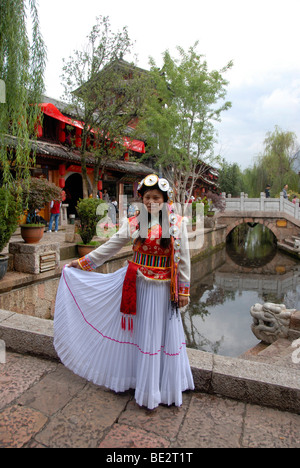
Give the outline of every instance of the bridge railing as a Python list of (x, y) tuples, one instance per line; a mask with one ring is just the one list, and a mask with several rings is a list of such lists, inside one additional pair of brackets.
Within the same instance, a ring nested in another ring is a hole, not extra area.
[(231, 211), (252, 212), (258, 211), (261, 212), (281, 212), (293, 217), (298, 220), (300, 219), (299, 199), (296, 199), (296, 203), (293, 203), (288, 200), (284, 198), (283, 193), (281, 193), (279, 198), (266, 198), (265, 193), (261, 193), (260, 198), (248, 198), (248, 194), (242, 192), (240, 197), (236, 198), (232, 197), (231, 194), (222, 193), (223, 198), (225, 198), (226, 203), (225, 212)]

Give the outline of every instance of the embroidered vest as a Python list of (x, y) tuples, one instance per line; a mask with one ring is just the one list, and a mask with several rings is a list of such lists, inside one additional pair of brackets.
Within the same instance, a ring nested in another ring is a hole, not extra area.
[[(153, 280), (166, 281), (170, 280), (171, 296), (172, 302), (177, 303), (178, 299), (178, 284), (177, 271), (179, 258), (175, 262), (176, 256), (174, 249), (174, 238), (171, 234), (171, 242), (169, 247), (165, 248), (161, 247), (160, 242), (162, 231), (161, 225), (157, 224), (148, 229), (148, 235), (145, 241), (135, 240), (133, 248), (133, 260), (129, 262), (127, 271), (123, 285), (121, 306), (120, 310), (123, 315), (122, 320), (122, 328), (126, 329), (126, 322), (125, 317), (136, 315), (136, 282), (137, 272), (140, 271), (145, 277)], [(129, 218), (130, 234), (133, 239), (139, 235), (138, 228), (138, 221), (136, 217)], [(178, 232), (182, 221), (182, 217), (176, 216), (170, 229), (173, 229), (173, 233)], [(132, 330), (132, 320), (128, 319), (128, 329)]]
[[(141, 241), (135, 241), (133, 247), (133, 256), (132, 263), (139, 266), (139, 271), (146, 277), (150, 279), (164, 281), (171, 279), (171, 262), (172, 246), (165, 248), (160, 247), (160, 241), (162, 234), (162, 230), (161, 225), (157, 224), (148, 229), (148, 235), (143, 244)], [(131, 237), (134, 237), (134, 233), (136, 232), (138, 225), (136, 217), (129, 219)]]

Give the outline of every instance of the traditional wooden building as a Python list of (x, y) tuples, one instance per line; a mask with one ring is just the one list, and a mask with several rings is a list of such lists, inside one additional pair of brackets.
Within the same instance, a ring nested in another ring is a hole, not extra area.
[[(65, 203), (69, 205), (68, 214), (75, 214), (77, 201), (83, 196), (82, 189), (81, 160), (79, 148), (81, 143), (80, 138), (83, 123), (62, 112), (67, 106), (62, 102), (45, 97), (41, 105), (43, 115), (43, 124), (39, 126), (37, 141), (32, 141), (32, 149), (36, 156), (36, 163), (32, 170), (32, 175), (37, 177), (42, 176), (64, 189), (67, 197)], [(140, 140), (135, 140), (125, 135), (121, 144), (124, 149), (123, 159), (116, 161), (111, 161), (106, 163), (104, 174), (99, 185), (99, 195), (106, 189), (110, 196), (114, 196), (118, 199), (119, 195), (125, 194), (130, 198), (135, 196), (138, 183), (143, 177), (154, 169), (136, 160), (145, 153), (145, 143)], [(92, 187), (95, 161), (92, 152), (87, 158), (87, 168), (90, 190), (92, 192)], [(12, 144), (16, 139), (11, 137)], [(47, 211), (44, 216), (49, 217)], [(130, 161), (131, 157), (135, 161)]]
[(203, 168), (200, 172), (193, 191), (193, 195), (195, 199), (202, 198), (209, 192), (218, 193), (219, 191), (218, 182), (219, 174), (217, 169), (204, 163), (202, 164)]

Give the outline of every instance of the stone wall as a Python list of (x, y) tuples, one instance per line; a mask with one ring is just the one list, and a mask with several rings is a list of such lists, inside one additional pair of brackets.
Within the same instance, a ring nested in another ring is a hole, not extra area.
[[(21, 262), (18, 270), (23, 271), (23, 275), (16, 273), (15, 285), (11, 279), (10, 284), (0, 295), (0, 309), (7, 310), (21, 314), (46, 319), (53, 319), (57, 289), (60, 279), (60, 274), (63, 263), (52, 272), (39, 273), (39, 259), (41, 254), (50, 250), (54, 250), (58, 252), (59, 244), (50, 245), (45, 243), (32, 246), (22, 243), (10, 244), (10, 250), (14, 257), (14, 263)], [(223, 246), (226, 240), (226, 226), (210, 227), (204, 230), (203, 242), (193, 244), (198, 248), (192, 248), (191, 253), (191, 257), (196, 259), (202, 256), (208, 255), (220, 246)], [(126, 265), (127, 260), (131, 258), (132, 254), (132, 246), (126, 246), (115, 256), (96, 270), (100, 273), (111, 273)], [(23, 285), (20, 277), (23, 276)]]
[(32, 316), (45, 319), (52, 319), (54, 315), (55, 300), (59, 282), (59, 278), (45, 280), (44, 282), (38, 282), (0, 295), (0, 309), (12, 311), (16, 312), (20, 314)]

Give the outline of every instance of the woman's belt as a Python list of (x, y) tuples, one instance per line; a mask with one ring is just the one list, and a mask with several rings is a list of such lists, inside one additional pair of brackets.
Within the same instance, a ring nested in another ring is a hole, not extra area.
[(134, 261), (129, 261), (127, 271), (124, 279), (122, 291), (122, 296), (120, 310), (122, 314), (122, 328), (126, 329), (126, 322), (125, 317), (128, 316), (128, 329), (132, 331), (132, 321), (131, 317), (136, 315), (136, 286), (137, 270), (145, 268), (163, 270), (170, 272), (170, 266), (162, 266), (170, 264), (170, 257), (165, 257), (153, 256), (145, 254), (140, 254), (136, 251), (133, 260)]
[(166, 256), (150, 255), (137, 252), (134, 252), (133, 258), (132, 262), (141, 266), (145, 266), (155, 268), (169, 268), (171, 263), (170, 261), (170, 257)]

